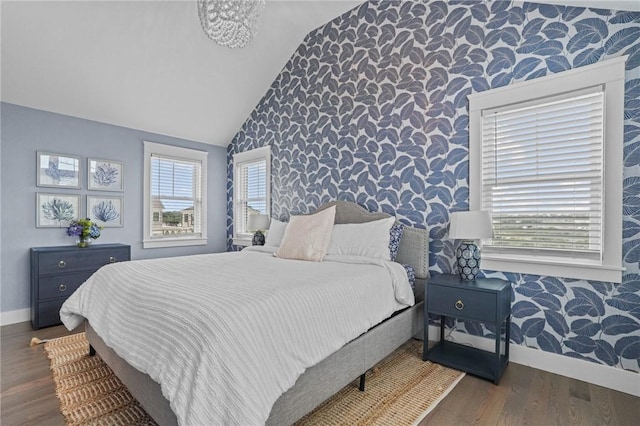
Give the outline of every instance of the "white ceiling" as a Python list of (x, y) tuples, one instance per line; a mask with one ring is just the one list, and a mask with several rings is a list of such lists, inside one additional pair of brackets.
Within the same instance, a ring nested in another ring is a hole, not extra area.
[[(196, 0), (116, 1), (18, 1), (2, 0), (0, 4), (1, 24), (1, 99), (6, 102), (151, 132), (223, 146), (228, 144), (301, 42), (307, 33), (359, 4), (363, 0), (267, 0), (263, 20), (256, 39), (247, 47), (239, 49), (221, 47), (206, 37), (199, 24)], [(551, 3), (633, 10), (640, 10), (640, 0), (540, 0)]]
[(261, 27), (255, 40), (243, 49), (231, 49), (217, 45), (204, 34), (199, 21), (196, 0), (168, 1), (1, 1), (1, 99), (6, 102), (171, 136), (224, 146), (228, 144), (306, 35), (311, 31), (359, 4), (363, 0), (317, 1), (283, 1), (267, 0)]

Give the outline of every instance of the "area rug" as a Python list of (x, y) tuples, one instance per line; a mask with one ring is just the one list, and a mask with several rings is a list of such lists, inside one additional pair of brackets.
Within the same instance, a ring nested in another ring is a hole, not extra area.
[[(364, 392), (359, 392), (357, 380), (343, 389), (298, 422), (297, 426), (330, 425), (414, 425), (427, 415), (455, 386), (465, 374), (421, 359), (422, 342), (411, 341), (401, 347), (382, 361), (366, 375), (366, 388)], [(61, 411), (69, 425), (156, 425), (153, 421), (99, 356), (89, 357), (87, 341), (84, 332), (48, 341), (44, 346), (50, 362)]]
[(298, 422), (295, 426), (348, 425), (368, 426), (373, 425), (414, 425), (427, 416), (464, 376), (464, 373), (427, 361), (422, 361), (422, 341), (409, 341), (387, 357), (366, 374), (366, 384), (364, 393), (358, 390), (358, 379), (344, 388)]

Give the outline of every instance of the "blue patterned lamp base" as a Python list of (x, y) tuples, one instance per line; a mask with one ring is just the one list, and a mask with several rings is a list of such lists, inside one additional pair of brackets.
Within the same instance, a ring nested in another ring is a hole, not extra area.
[(476, 244), (471, 241), (463, 241), (457, 249), (456, 252), (456, 262), (461, 279), (467, 281), (474, 281), (480, 269), (480, 250)]
[(254, 233), (252, 240), (252, 246), (257, 246), (255, 245), (261, 246), (265, 244), (265, 236), (262, 231), (259, 230)]

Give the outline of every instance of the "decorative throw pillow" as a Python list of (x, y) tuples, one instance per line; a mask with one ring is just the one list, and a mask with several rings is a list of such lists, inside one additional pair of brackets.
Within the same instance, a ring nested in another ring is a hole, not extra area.
[(395, 217), (391, 217), (370, 222), (351, 224), (340, 224), (334, 225), (332, 238), (327, 253), (333, 255), (346, 255), (379, 258), (385, 260), (391, 260), (389, 247), (390, 235), (390, 230), (395, 221)]
[(415, 269), (410, 265), (406, 264), (402, 264), (407, 274), (408, 279), (410, 284), (412, 288), (415, 288), (415, 283), (416, 279), (415, 274)]
[(265, 246), (279, 247), (283, 238), (285, 231), (287, 227), (287, 222), (283, 222), (276, 219), (272, 219), (270, 225), (268, 232), (267, 231)]
[(322, 261), (326, 253), (331, 237), (336, 209), (334, 205), (332, 207), (312, 215), (292, 216), (286, 228), (281, 244), (273, 255), (280, 258), (316, 261)]
[(396, 221), (392, 226), (389, 233), (390, 234), (389, 243), (390, 260), (395, 261), (397, 256), (400, 243), (403, 233), (404, 229), (404, 225)]

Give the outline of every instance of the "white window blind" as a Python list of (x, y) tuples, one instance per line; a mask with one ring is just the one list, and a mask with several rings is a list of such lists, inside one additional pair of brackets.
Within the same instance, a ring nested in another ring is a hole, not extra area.
[(171, 238), (185, 236), (201, 236), (202, 212), (202, 199), (201, 178), (202, 166), (200, 161), (186, 160), (168, 157), (156, 154), (151, 154), (151, 188), (152, 210), (154, 214), (154, 218), (151, 230), (151, 238)]
[(234, 155), (234, 238), (236, 245), (244, 240), (250, 242), (252, 234), (247, 229), (249, 213), (270, 214), (270, 147), (264, 147), (240, 153)]
[(485, 242), (484, 247), (490, 251), (512, 251), (540, 252), (544, 255), (587, 258), (600, 261), (602, 257), (603, 237), (603, 188), (604, 94), (602, 85), (556, 96), (482, 112), (482, 208), (491, 211), (494, 229), (494, 238)]

